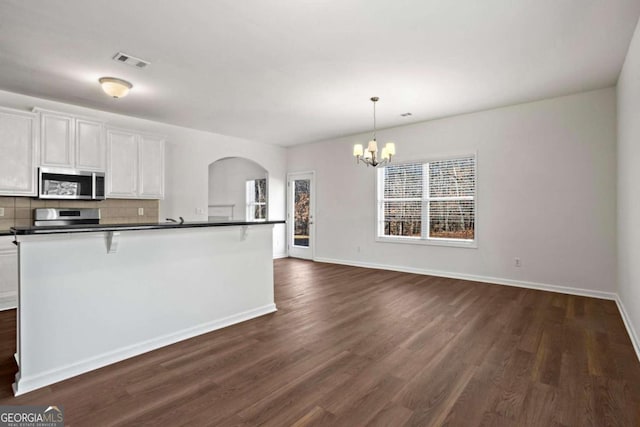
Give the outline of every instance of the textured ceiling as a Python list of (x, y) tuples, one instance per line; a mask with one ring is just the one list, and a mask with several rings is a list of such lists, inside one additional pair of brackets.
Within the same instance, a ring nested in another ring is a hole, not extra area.
[[(371, 95), (381, 97), (377, 107), (379, 128), (615, 85), (640, 12), (639, 0), (486, 0), (438, 1), (432, 0), (368, 1), (290, 0), (190, 0), (185, 2), (150, 0), (66, 0), (62, 1), (4, 0), (0, 4), (0, 89), (61, 101), (102, 110), (286, 146), (371, 130)], [(135, 84), (129, 96), (116, 101), (103, 94), (96, 80), (102, 76), (117, 76)], [(152, 62), (144, 71), (112, 61), (112, 56), (120, 50)], [(410, 111), (411, 117), (399, 116)]]

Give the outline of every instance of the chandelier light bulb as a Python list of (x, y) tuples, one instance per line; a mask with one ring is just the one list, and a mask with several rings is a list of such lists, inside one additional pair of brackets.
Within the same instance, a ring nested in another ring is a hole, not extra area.
[(385, 147), (390, 155), (392, 156), (395, 155), (395, 143), (391, 142), (387, 142), (389, 143), (386, 143)]
[(375, 153), (378, 151), (377, 144), (376, 139), (369, 141), (368, 146), (368, 151)]

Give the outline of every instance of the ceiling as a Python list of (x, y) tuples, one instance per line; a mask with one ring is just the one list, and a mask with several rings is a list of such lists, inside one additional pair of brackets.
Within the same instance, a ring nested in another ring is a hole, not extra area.
[[(369, 131), (372, 126), (371, 96), (378, 96), (378, 128), (393, 126), (615, 85), (640, 12), (639, 0), (396, 0), (190, 0), (186, 1), (152, 0), (1, 0), (0, 5), (0, 89), (168, 123), (285, 146)], [(129, 96), (118, 100), (107, 97), (96, 82), (102, 76), (115, 76), (131, 81), (135, 85)], [(111, 60), (119, 50), (152, 62), (143, 71)]]

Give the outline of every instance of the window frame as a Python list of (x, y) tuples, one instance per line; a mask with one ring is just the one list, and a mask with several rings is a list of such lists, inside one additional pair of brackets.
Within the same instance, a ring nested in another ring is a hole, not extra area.
[[(245, 216), (247, 222), (262, 222), (267, 221), (268, 215), (268, 180), (265, 176), (265, 178), (261, 178), (247, 179), (245, 182)], [(255, 182), (264, 179), (265, 181), (265, 202), (256, 202), (253, 196), (255, 193)], [(265, 218), (255, 218), (255, 208), (258, 206), (265, 206)], [(249, 183), (253, 183), (253, 188), (249, 189)]]
[(462, 152), (458, 153), (430, 157), (426, 159), (396, 162), (391, 165), (422, 164), (423, 168), (423, 195), (421, 199), (423, 213), (422, 214), (421, 235), (428, 236), (429, 230), (429, 202), (448, 198), (436, 197), (432, 198), (428, 196), (429, 192), (428, 180), (429, 164), (433, 162), (472, 157), (474, 162), (475, 176), (475, 184), (472, 198), (474, 207), (474, 240), (431, 237), (389, 236), (384, 235), (383, 225), (384, 206), (383, 197), (384, 191), (383, 168), (376, 169), (375, 190), (375, 209), (374, 234), (376, 242), (385, 243), (394, 243), (467, 248), (478, 249), (478, 152)]

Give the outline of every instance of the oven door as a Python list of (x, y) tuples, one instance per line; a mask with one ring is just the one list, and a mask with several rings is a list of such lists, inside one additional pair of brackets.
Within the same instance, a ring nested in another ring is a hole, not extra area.
[(34, 211), (34, 226), (59, 226), (74, 225), (95, 224), (99, 224), (100, 216), (100, 210), (96, 208), (36, 208)]

